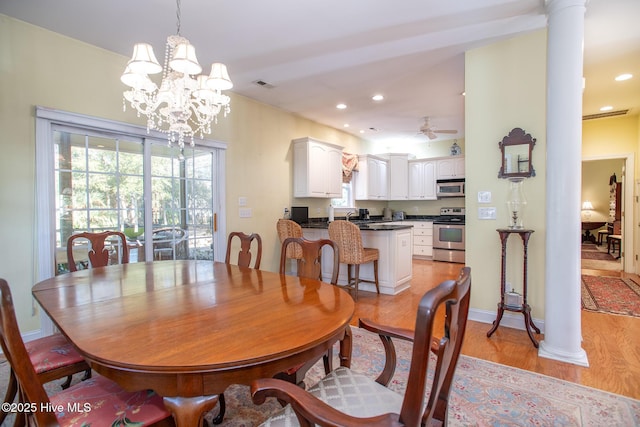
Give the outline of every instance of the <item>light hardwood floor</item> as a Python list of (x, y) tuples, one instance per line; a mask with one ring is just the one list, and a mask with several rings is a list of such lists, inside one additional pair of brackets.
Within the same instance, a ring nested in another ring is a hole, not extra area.
[[(582, 310), (583, 348), (586, 352), (590, 366), (584, 367), (539, 357), (525, 331), (506, 327), (501, 325), (490, 339), (485, 336), (491, 324), (469, 321), (463, 345), (462, 354), (531, 371), (618, 394), (640, 399), (640, 318), (588, 312)], [(444, 280), (456, 278), (462, 265), (430, 261), (414, 260), (411, 288), (395, 296), (381, 295), (368, 292), (360, 292), (352, 325), (356, 325), (359, 318), (369, 318), (384, 324), (413, 329), (418, 302), (424, 293)], [(583, 269), (583, 274), (598, 275), (624, 275), (624, 273)], [(472, 293), (474, 275), (472, 270)]]

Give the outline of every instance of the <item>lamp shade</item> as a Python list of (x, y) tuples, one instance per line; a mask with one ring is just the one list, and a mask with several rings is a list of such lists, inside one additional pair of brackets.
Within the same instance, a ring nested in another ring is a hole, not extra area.
[(173, 57), (169, 64), (172, 69), (181, 73), (191, 75), (198, 75), (202, 70), (202, 68), (198, 62), (194, 46), (189, 43), (181, 43), (176, 46)]
[(582, 203), (582, 210), (593, 210), (594, 208), (591, 202), (587, 200)]
[(208, 84), (212, 89), (223, 90), (227, 90), (232, 88), (233, 84), (230, 79), (227, 69), (226, 65), (222, 63), (213, 63), (210, 75), (209, 74)]
[(162, 67), (158, 62), (153, 51), (153, 47), (146, 43), (139, 43), (134, 45), (134, 50), (133, 55), (127, 66), (130, 72), (144, 74), (155, 74), (162, 71)]

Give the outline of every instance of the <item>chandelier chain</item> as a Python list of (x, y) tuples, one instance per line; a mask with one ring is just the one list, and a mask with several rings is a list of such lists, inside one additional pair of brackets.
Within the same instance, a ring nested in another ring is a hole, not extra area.
[(178, 35), (182, 35), (180, 34), (181, 24), (181, 2), (180, 0), (176, 0), (177, 7), (176, 14), (176, 22), (177, 30), (176, 34)]

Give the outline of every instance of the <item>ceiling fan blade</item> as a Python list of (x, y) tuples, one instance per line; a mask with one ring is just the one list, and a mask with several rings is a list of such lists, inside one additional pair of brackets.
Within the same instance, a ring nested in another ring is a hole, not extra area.
[(437, 137), (437, 135), (431, 131), (429, 131), (425, 133), (428, 137), (430, 139), (436, 139)]
[(433, 132), (438, 133), (450, 134), (454, 134), (457, 133), (457, 130), (433, 130)]

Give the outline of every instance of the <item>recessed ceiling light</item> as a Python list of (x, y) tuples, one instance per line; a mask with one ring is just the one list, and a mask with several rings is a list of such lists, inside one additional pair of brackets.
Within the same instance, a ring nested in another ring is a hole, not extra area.
[(629, 73), (625, 73), (617, 76), (615, 78), (616, 81), (623, 81), (631, 79), (633, 76), (633, 75)]
[(366, 132), (365, 131), (361, 129), (361, 130), (358, 132), (362, 134)]
[(343, 103), (339, 103), (341, 104), (337, 104), (336, 107), (338, 109), (346, 109), (347, 107), (347, 105)]
[(600, 111), (609, 111), (613, 110), (613, 107), (611, 106), (604, 106), (600, 108)]
[(346, 122), (343, 126), (343, 127), (348, 128), (350, 125), (347, 123)]
[(460, 94), (463, 96), (466, 96), (466, 91), (464, 91)]
[(382, 101), (384, 98), (384, 96), (380, 94), (377, 94), (372, 97), (372, 100), (377, 101)]

